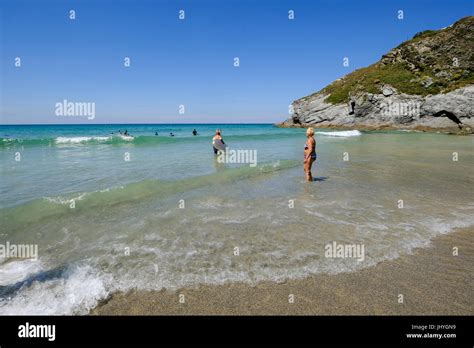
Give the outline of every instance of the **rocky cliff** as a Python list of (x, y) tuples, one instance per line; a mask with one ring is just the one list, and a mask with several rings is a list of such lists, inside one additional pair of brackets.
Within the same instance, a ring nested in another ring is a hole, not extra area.
[(391, 129), (413, 129), (454, 133), (469, 134), (474, 132), (474, 17), (470, 16), (460, 20), (449, 27), (435, 31), (429, 30), (416, 34), (413, 39), (406, 41), (383, 56), (380, 61), (368, 67), (357, 70), (334, 82), (318, 92), (294, 101), (292, 105), (293, 113), (289, 119), (278, 125), (285, 127), (298, 127), (311, 125), (322, 128)]

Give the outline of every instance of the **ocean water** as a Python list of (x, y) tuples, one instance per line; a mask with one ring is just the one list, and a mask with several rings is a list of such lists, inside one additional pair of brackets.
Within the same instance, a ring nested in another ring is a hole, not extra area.
[[(282, 281), (322, 273), (353, 272), (413, 251), (416, 247), (429, 247), (432, 237), (474, 224), (474, 137), (408, 132), (369, 132), (316, 130), (318, 159), (313, 168), (314, 183), (305, 183), (302, 165), (305, 129), (278, 129), (270, 125), (200, 125), (122, 125), (0, 126), (0, 243), (38, 245), (38, 260), (0, 258), (0, 314), (84, 314), (113, 292), (135, 289), (172, 289), (230, 282), (255, 283), (264, 280)], [(257, 164), (253, 167), (246, 163), (220, 163), (212, 152), (211, 139), (216, 128), (221, 128), (229, 149), (257, 151)], [(332, 243), (365, 245), (365, 260), (325, 257), (325, 245)], [(124, 139), (116, 134), (119, 129), (128, 131), (133, 137)], [(200, 133), (197, 137), (191, 134), (193, 127)]]

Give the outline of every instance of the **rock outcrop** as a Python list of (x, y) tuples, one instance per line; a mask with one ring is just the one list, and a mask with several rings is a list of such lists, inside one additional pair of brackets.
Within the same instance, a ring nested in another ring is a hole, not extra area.
[(474, 16), (464, 18), (447, 28), (437, 31), (427, 31), (423, 32), (384, 55), (380, 61), (368, 67), (354, 71), (318, 92), (292, 102), (293, 112), (289, 119), (278, 125), (285, 127), (295, 127), (312, 125), (316, 127), (364, 129), (416, 129), (426, 131), (439, 131), (460, 134), (474, 134)]

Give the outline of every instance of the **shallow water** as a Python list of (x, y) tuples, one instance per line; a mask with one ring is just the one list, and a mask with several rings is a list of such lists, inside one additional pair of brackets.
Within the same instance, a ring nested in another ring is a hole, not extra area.
[[(412, 251), (416, 247), (426, 247), (434, 236), (474, 224), (474, 203), (471, 190), (474, 179), (474, 137), (466, 137), (404, 132), (345, 132), (318, 131), (316, 136), (318, 159), (313, 172), (316, 182), (304, 183), (301, 161), (305, 138), (303, 129), (281, 129), (266, 125), (118, 125), (112, 126), (0, 126), (1, 186), (1, 226), (0, 243), (38, 244), (39, 260), (0, 259), (0, 314), (83, 314), (113, 291), (133, 289), (157, 289), (241, 281), (253, 283), (263, 280), (281, 281), (319, 273), (351, 272)], [(233, 149), (257, 150), (257, 167), (243, 163), (219, 163), (212, 152), (210, 141), (214, 128), (222, 128), (225, 142)], [(365, 247), (365, 260), (325, 257), (325, 245), (334, 242), (345, 244), (359, 244)], [(126, 129), (136, 138), (127, 141), (109, 133)], [(192, 128), (196, 128), (201, 135), (191, 136)], [(453, 153), (457, 153), (459, 159), (453, 162)], [(14, 161), (19, 152), (22, 160)]]

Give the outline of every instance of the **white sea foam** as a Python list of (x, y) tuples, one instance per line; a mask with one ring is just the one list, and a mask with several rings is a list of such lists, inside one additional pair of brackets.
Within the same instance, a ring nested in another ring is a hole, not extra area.
[(316, 132), (317, 134), (326, 136), (337, 137), (348, 137), (359, 136), (363, 134), (360, 131), (356, 130), (350, 130), (348, 131), (331, 131), (333, 132), (320, 131)]
[(82, 193), (75, 197), (70, 198), (60, 197), (62, 196), (54, 197), (44, 197), (45, 200), (51, 203), (63, 205), (68, 205), (76, 201), (79, 201), (83, 199), (88, 193), (86, 192), (84, 193)]
[(58, 137), (55, 139), (55, 143), (58, 144), (77, 144), (92, 141), (105, 141), (110, 140), (110, 137), (103, 137), (97, 136), (99, 137), (89, 136), (81, 136), (77, 137)]
[(10, 260), (6, 262), (0, 264), (0, 286), (4, 286), (17, 283), (25, 279), (29, 276), (42, 270), (43, 266), (39, 260), (34, 261), (30, 260), (24, 260), (20, 259), (18, 260)]
[[(449, 231), (457, 227), (471, 226), (474, 220), (462, 213), (457, 219), (428, 219), (420, 222), (419, 227), (426, 227), (418, 234), (404, 234), (405, 228), (397, 231), (393, 225), (387, 233), (396, 237), (387, 245), (385, 227), (369, 223), (345, 237), (347, 241), (352, 241), (352, 234), (355, 239), (367, 245), (370, 251), (364, 263), (355, 263), (350, 260), (327, 260), (321, 256), (322, 245), (316, 243), (309, 249), (305, 248), (291, 252), (286, 244), (275, 247), (270, 240), (259, 239), (259, 243), (251, 245), (242, 244), (240, 248), (241, 255), (253, 255), (251, 263), (234, 264), (230, 246), (224, 241), (198, 239), (191, 245), (180, 238), (175, 239), (171, 245), (161, 247), (167, 238), (160, 238), (155, 245), (152, 238), (146, 238), (147, 244), (114, 243), (114, 250), (107, 258), (111, 265), (117, 265), (123, 263), (121, 254), (128, 245), (136, 254), (136, 258), (128, 260), (128, 268), (121, 267), (117, 274), (112, 266), (106, 274), (94, 266), (77, 267), (58, 278), (41, 281), (35, 281), (17, 292), (11, 299), (0, 300), (0, 314), (7, 315), (45, 315), (86, 314), (103, 299), (117, 291), (127, 291), (131, 289), (158, 290), (165, 288), (171, 290), (201, 284), (222, 284), (228, 282), (243, 282), (251, 284), (261, 281), (268, 280), (280, 282), (286, 279), (300, 279), (312, 274), (324, 273), (335, 274), (343, 272), (353, 272), (376, 264), (382, 261), (396, 258), (401, 254), (412, 252), (416, 248), (428, 246), (432, 237)], [(33, 274), (39, 270), (30, 265), (18, 263), (10, 268), (7, 285), (18, 281), (22, 273)], [(89, 260), (94, 264), (98, 264), (100, 257)], [(362, 231), (377, 231), (366, 236)], [(333, 236), (344, 240), (342, 235)], [(102, 251), (110, 251), (106, 246)], [(158, 237), (155, 232), (152, 237)]]
[(134, 138), (133, 136), (122, 135), (119, 135), (120, 138), (127, 141), (131, 141), (135, 139)]
[(60, 278), (49, 280), (43, 282), (35, 281), (31, 285), (20, 290), (13, 298), (0, 300), (0, 315), (54, 315), (77, 314), (87, 314), (89, 310), (97, 305), (100, 300), (108, 296), (107, 286), (112, 281), (110, 276), (99, 273), (90, 267), (86, 266), (77, 268), (64, 278)]
[(124, 189), (124, 186), (120, 185), (121, 186), (116, 186), (90, 192), (88, 192), (78, 193), (77, 196), (71, 197), (65, 197), (61, 196), (53, 197), (44, 197), (42, 198), (50, 203), (62, 205), (68, 205), (74, 202), (83, 200), (83, 199), (92, 194), (97, 193), (106, 193), (115, 190)]

